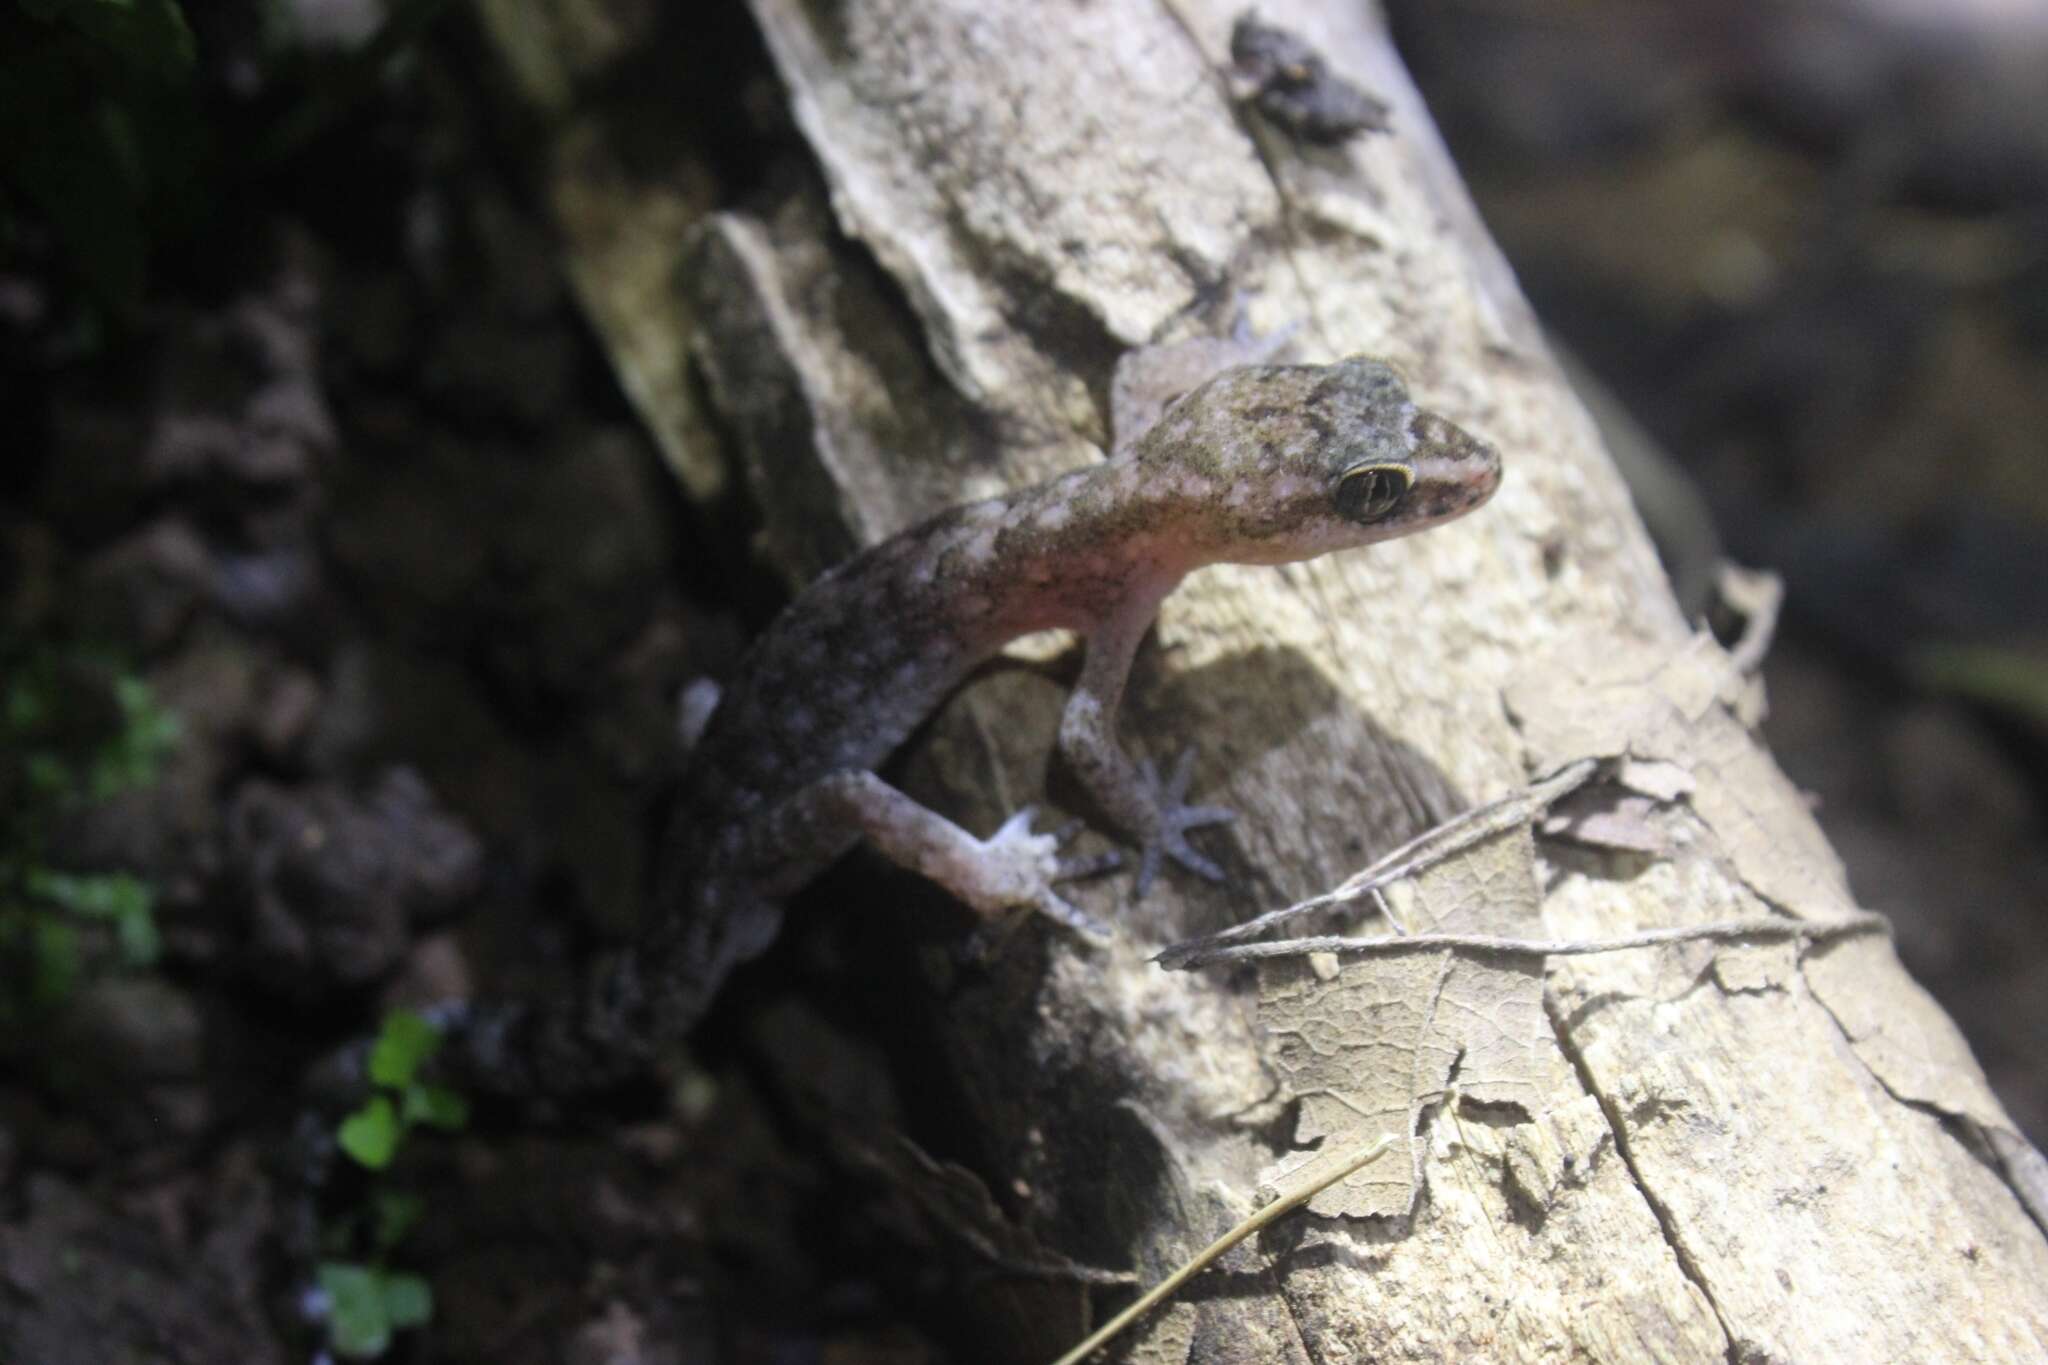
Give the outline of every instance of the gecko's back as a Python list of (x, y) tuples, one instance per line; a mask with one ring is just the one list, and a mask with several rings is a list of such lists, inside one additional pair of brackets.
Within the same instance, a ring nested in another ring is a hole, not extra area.
[(713, 990), (731, 967), (763, 950), (780, 926), (780, 907), (765, 886), (778, 880), (777, 851), (748, 845), (756, 820), (831, 773), (877, 769), (972, 671), (1018, 634), (1056, 621), (1021, 605), (1029, 596), (994, 572), (995, 542), (1016, 499), (996, 499), (950, 510), (857, 556), (821, 576), (766, 630), (728, 685), (690, 757), (663, 855), (656, 930), (680, 945), (668, 966), (685, 994)]
[(734, 864), (716, 831), (732, 830), (831, 771), (873, 768), (881, 764), (962, 680), (1015, 633), (962, 610), (971, 575), (948, 555), (966, 527), (1000, 518), (1005, 503), (998, 500), (951, 510), (836, 567), (821, 577), (769, 627), (730, 681), (685, 769), (680, 806), (692, 844), (711, 830), (710, 859), (694, 869), (698, 876), (728, 872)]

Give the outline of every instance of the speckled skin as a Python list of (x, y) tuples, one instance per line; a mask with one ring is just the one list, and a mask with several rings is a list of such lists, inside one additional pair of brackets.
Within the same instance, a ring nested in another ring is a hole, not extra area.
[(1139, 895), (1166, 856), (1212, 878), (1221, 874), (1184, 840), (1185, 829), (1229, 818), (1228, 811), (1182, 805), (1186, 766), (1167, 782), (1123, 753), (1113, 725), (1132, 654), (1162, 600), (1190, 570), (1218, 562), (1281, 564), (1415, 532), (1479, 507), (1500, 481), (1498, 454), (1448, 421), (1415, 407), (1399, 377), (1384, 363), (1357, 357), (1331, 365), (1256, 365), (1230, 370), (1193, 389), (1107, 461), (1008, 496), (954, 508), (825, 573), (768, 628), (729, 685), (693, 753), (665, 852), (654, 930), (636, 952), (607, 970), (575, 1012), (544, 1027), (545, 1071), (586, 1078), (602, 1072), (590, 1054), (688, 1030), (728, 974), (774, 940), (784, 899), (864, 837), (892, 859), (934, 879), (984, 916), (1027, 905), (1084, 931), (1093, 926), (1054, 892), (1060, 866), (1053, 837), (1030, 832), (1027, 810), (984, 841), (903, 795), (874, 771), (969, 673), (1013, 639), (1047, 627), (1069, 627), (1087, 639), (1087, 659), (1060, 726), (1060, 750), (1107, 815), (1140, 848)]

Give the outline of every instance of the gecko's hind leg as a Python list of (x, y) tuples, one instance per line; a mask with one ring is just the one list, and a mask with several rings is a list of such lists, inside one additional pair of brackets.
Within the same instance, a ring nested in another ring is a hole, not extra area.
[(769, 896), (789, 895), (864, 837), (892, 861), (939, 884), (987, 919), (1025, 906), (1091, 937), (1105, 937), (1105, 929), (1055, 892), (1054, 884), (1065, 876), (1055, 835), (1031, 832), (1031, 807), (1017, 812), (987, 839), (981, 839), (909, 797), (871, 771), (846, 769), (818, 779), (767, 813), (748, 832), (749, 862)]

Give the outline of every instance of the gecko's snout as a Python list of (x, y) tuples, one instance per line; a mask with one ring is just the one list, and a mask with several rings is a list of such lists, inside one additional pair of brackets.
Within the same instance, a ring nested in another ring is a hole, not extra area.
[(1416, 494), (1429, 504), (1415, 510), (1431, 519), (1440, 519), (1473, 509), (1488, 500), (1498, 488), (1502, 477), (1502, 463), (1497, 448), (1434, 413), (1418, 410), (1409, 426), (1415, 442)]

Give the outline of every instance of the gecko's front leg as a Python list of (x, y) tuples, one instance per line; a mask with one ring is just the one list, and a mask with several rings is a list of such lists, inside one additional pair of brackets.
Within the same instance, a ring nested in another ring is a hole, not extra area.
[(758, 820), (748, 832), (748, 858), (763, 894), (778, 899), (796, 891), (863, 837), (894, 862), (939, 884), (987, 919), (1012, 910), (1027, 907), (1093, 938), (1107, 937), (1105, 929), (1058, 894), (1053, 885), (1070, 875), (1058, 856), (1059, 835), (1031, 832), (1031, 807), (1018, 811), (987, 839), (981, 839), (908, 796), (871, 771), (850, 769), (828, 774), (800, 790)]
[(1223, 881), (1223, 870), (1187, 842), (1186, 830), (1231, 821), (1235, 813), (1222, 807), (1187, 805), (1184, 799), (1192, 770), (1193, 748), (1186, 749), (1163, 782), (1151, 761), (1134, 761), (1122, 748), (1115, 735), (1116, 718), (1136, 647), (1152, 620), (1170, 582), (1157, 591), (1135, 592), (1088, 633), (1084, 667), (1062, 715), (1059, 738), (1062, 755), (1115, 825), (1139, 846), (1140, 858), (1132, 897), (1143, 898), (1156, 878), (1163, 858), (1169, 858), (1208, 880)]

